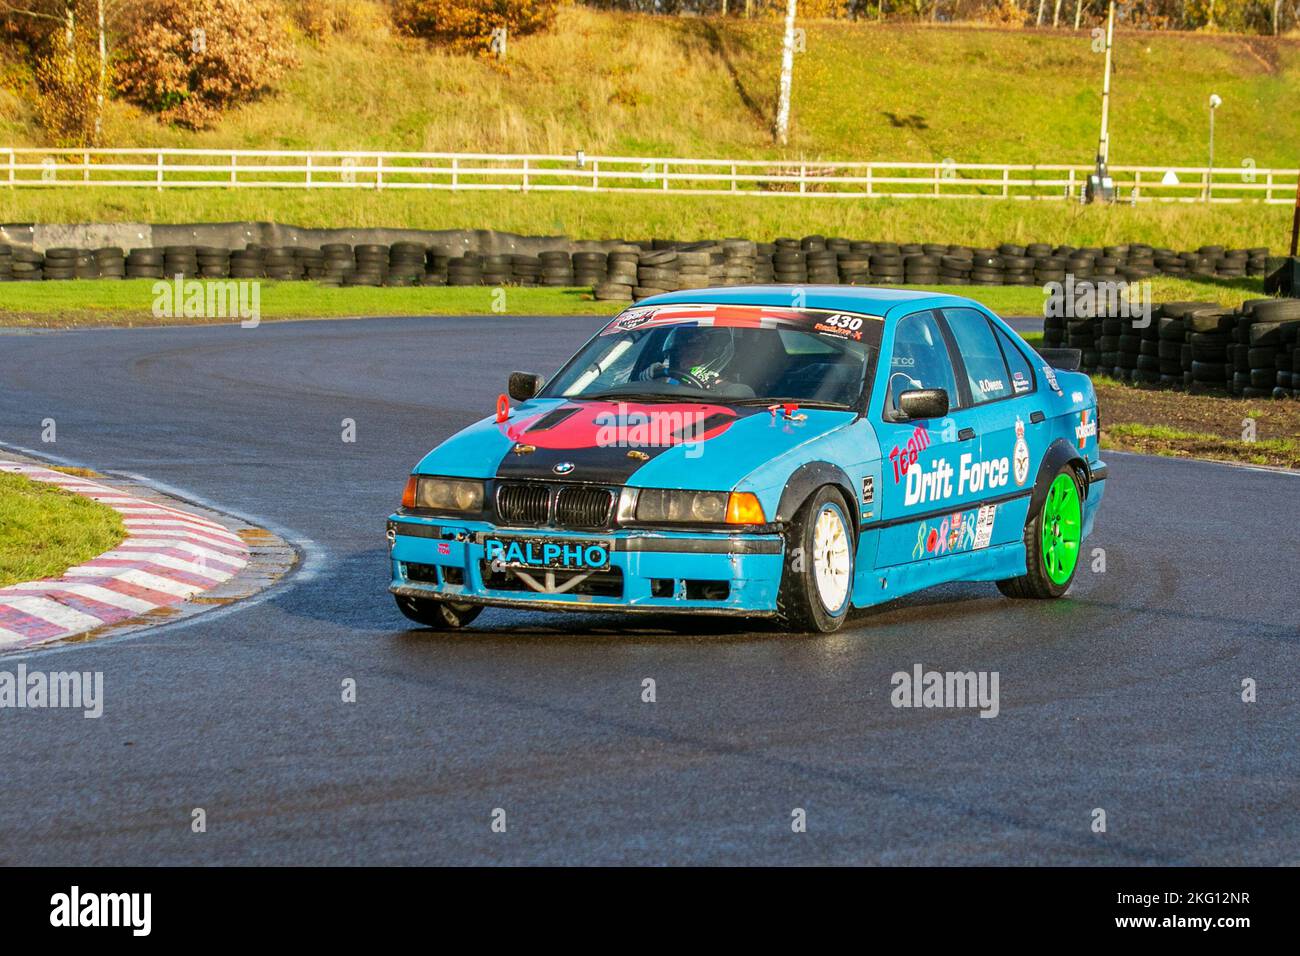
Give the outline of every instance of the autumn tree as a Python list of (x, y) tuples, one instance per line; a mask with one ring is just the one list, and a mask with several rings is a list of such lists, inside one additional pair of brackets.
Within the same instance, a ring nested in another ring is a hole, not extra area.
[(285, 71), (296, 64), (283, 12), (273, 0), (149, 0), (141, 5), (144, 15), (123, 39), (118, 88), (126, 97), (158, 113), (163, 121), (194, 128), (208, 127), (221, 110), (251, 100), (273, 88)]
[(400, 31), (447, 45), (457, 50), (486, 52), (491, 49), (495, 38), (503, 36), (508, 38), (547, 30), (554, 24), (559, 0), (395, 0), (393, 7), (393, 21)]

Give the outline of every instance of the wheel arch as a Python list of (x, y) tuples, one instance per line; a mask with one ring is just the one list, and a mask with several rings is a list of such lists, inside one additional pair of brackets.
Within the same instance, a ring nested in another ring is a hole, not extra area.
[(1088, 471), (1087, 464), (1080, 451), (1075, 445), (1064, 439), (1058, 438), (1047, 449), (1040, 464), (1031, 495), (1026, 521), (1027, 526), (1040, 511), (1046, 499), (1051, 482), (1062, 465), (1069, 465), (1076, 473), (1082, 486), (1082, 497), (1086, 499), (1088, 487)]
[(861, 520), (860, 506), (851, 482), (846, 472), (838, 466), (826, 461), (811, 461), (800, 465), (787, 480), (778, 504), (775, 520), (782, 525), (788, 525), (803, 504), (819, 487), (830, 485), (840, 492), (847, 510), (846, 517), (849, 521), (854, 540), (858, 537)]

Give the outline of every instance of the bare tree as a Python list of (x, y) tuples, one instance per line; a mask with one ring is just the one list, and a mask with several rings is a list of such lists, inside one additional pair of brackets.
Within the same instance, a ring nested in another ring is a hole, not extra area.
[(797, 0), (788, 0), (782, 51), (782, 60), (776, 133), (778, 141), (783, 146), (788, 143), (788, 137), (794, 46), (795, 39), (794, 26), (797, 9)]
[[(81, 83), (87, 87), (94, 82), (94, 109), (92, 142), (98, 142), (102, 134), (104, 109), (109, 81), (109, 36), (112, 14), (125, 0), (28, 0), (20, 3), (13, 0), (0, 0), (0, 14), (10, 14), (30, 18), (39, 23), (49, 23), (47, 37), (57, 31), (61, 31), (62, 47), (67, 60), (69, 76), (83, 75)], [(98, 56), (98, 69), (93, 78), (76, 70), (78, 51), (92, 45), (84, 32), (90, 30), (92, 22), (95, 33), (94, 42)], [(79, 15), (79, 8), (85, 9), (92, 1), (94, 5), (94, 19)], [(84, 31), (79, 40), (78, 31)]]

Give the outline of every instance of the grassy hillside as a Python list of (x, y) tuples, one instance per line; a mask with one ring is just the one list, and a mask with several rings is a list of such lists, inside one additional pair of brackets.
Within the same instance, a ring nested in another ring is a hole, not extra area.
[[(830, 159), (1086, 162), (1095, 154), (1101, 62), (1088, 33), (807, 21), (806, 51), (796, 56), (792, 142), (785, 151), (772, 144), (780, 37), (776, 22), (616, 15), (566, 7), (553, 33), (512, 40), (506, 61), (452, 56), (389, 32), (382, 11), (372, 0), (345, 0), (351, 27), (322, 42), (297, 37), (300, 65), (277, 94), (227, 114), (212, 130), (195, 132), (165, 127), (121, 101), (112, 103), (104, 139), (118, 145), (216, 146), (569, 152)], [(1206, 241), (1282, 245), (1288, 217), (1282, 209), (1118, 209), (1092, 216), (1052, 204), (948, 203), (875, 204), (827, 200), (628, 198), (260, 193), (33, 192), (0, 192), (0, 220), (150, 219), (160, 221), (267, 218), (304, 224), (478, 226), (595, 236), (839, 233), (882, 238), (966, 241), (1035, 238), (1093, 242), (1130, 238), (1175, 245)], [(1300, 42), (1293, 39), (1135, 33), (1117, 36), (1113, 108), (1113, 163), (1204, 164), (1206, 157), (1207, 98), (1212, 91), (1223, 97), (1216, 137), (1217, 166), (1294, 166), (1300, 159), (1300, 125), (1283, 119), (1300, 115)], [(39, 144), (21, 72), (9, 64), (7, 92), (0, 93), (0, 144)]]
[[(381, 9), (369, 0), (348, 0), (355, 13), (352, 29), (320, 42), (297, 38), (300, 65), (279, 94), (231, 113), (214, 129), (200, 134), (165, 128), (123, 103), (114, 104), (105, 139), (117, 144), (532, 151), (776, 156), (769, 132), (775, 110), (780, 34), (777, 22), (615, 15), (568, 7), (551, 34), (512, 39), (506, 61), (451, 56), (389, 33)], [(791, 154), (813, 157), (982, 161), (1088, 161), (1095, 151), (1101, 59), (1086, 32), (807, 21), (806, 51), (796, 56)], [(1113, 162), (1195, 165), (1206, 160), (1206, 100), (1212, 91), (1222, 95), (1217, 142), (1220, 164), (1294, 165), (1300, 149), (1300, 126), (1278, 118), (1300, 115), (1300, 42), (1289, 39), (1124, 32), (1117, 36), (1113, 104)], [(0, 105), (0, 142), (37, 144), (28, 109), (13, 83)]]

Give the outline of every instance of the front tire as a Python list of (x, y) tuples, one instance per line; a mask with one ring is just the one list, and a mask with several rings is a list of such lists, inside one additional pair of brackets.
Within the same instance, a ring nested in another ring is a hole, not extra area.
[(831, 486), (823, 486), (802, 505), (786, 532), (786, 564), (779, 593), (777, 610), (782, 623), (793, 631), (830, 633), (839, 629), (844, 622), (850, 605), (854, 579), (856, 541), (843, 497)]
[(483, 610), (482, 605), (455, 603), (434, 599), (415, 598), (402, 595), (395, 595), (396, 604), (404, 616), (413, 621), (436, 630), (455, 630), (465, 627), (475, 619)]
[(1039, 512), (1025, 528), (1026, 574), (997, 582), (999, 590), (1008, 597), (1020, 599), (1052, 599), (1061, 597), (1069, 590), (1077, 567), (1082, 541), (1082, 513), (1080, 480), (1074, 468), (1068, 464), (1060, 467), (1052, 479)]

